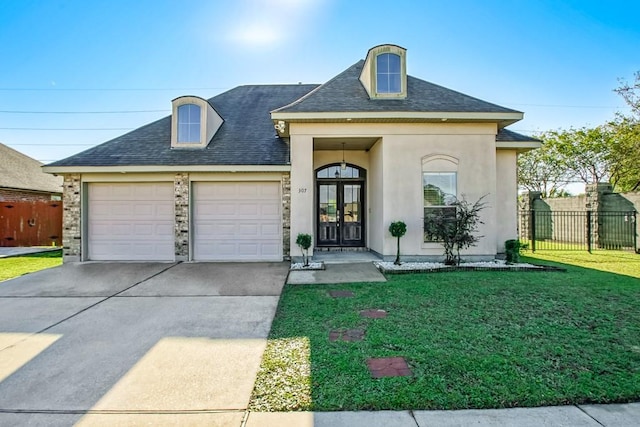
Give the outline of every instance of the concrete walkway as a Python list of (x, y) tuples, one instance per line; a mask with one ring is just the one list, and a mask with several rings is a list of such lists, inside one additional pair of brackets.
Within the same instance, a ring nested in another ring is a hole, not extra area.
[(249, 413), (245, 423), (246, 427), (276, 427), (285, 426), (308, 427), (462, 427), (470, 426), (487, 427), (501, 426), (530, 427), (562, 426), (567, 427), (599, 427), (603, 426), (634, 427), (640, 425), (640, 403), (616, 405), (590, 405), (484, 410), (436, 411), (323, 412), (315, 413), (308, 412), (288, 413)]
[(329, 263), (325, 262), (325, 270), (308, 270), (310, 271), (301, 270), (291, 271), (288, 276), (287, 283), (296, 285), (307, 284), (328, 284), (345, 283), (368, 282), (386, 282), (384, 275), (370, 262), (336, 263)]
[(0, 247), (0, 258), (4, 258), (11, 257), (27, 255), (54, 251), (62, 249), (61, 247)]

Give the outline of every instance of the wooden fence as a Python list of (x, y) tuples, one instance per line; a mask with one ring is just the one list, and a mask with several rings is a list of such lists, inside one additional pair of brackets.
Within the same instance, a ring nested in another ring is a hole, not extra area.
[(62, 201), (17, 201), (15, 202), (0, 202), (0, 247), (37, 246), (62, 246)]

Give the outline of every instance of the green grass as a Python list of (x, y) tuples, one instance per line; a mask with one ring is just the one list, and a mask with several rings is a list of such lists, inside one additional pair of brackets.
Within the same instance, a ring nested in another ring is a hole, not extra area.
[(60, 265), (62, 262), (62, 250), (55, 251), (16, 257), (4, 258), (0, 259), (0, 282), (30, 273)]
[[(266, 411), (303, 410), (354, 410), (491, 408), (636, 401), (640, 399), (640, 280), (628, 275), (628, 267), (620, 267), (623, 275), (568, 265), (565, 272), (461, 272), (389, 276), (389, 282), (336, 285), (286, 286), (281, 298), (250, 405), (251, 409)], [(372, 379), (366, 367), (367, 357), (405, 356), (413, 373), (413, 377)], [(366, 336), (363, 342), (328, 342), (330, 329), (366, 327)], [(379, 308), (389, 311), (386, 319), (366, 319), (359, 317), (358, 311), (366, 308)], [(333, 299), (327, 293), (329, 289), (349, 289), (355, 292), (355, 298)]]
[(524, 252), (526, 261), (545, 264), (545, 261), (575, 265), (576, 266), (640, 278), (640, 255), (629, 251), (607, 251), (601, 250), (590, 253), (586, 251), (549, 251), (541, 250), (534, 253), (530, 251)]

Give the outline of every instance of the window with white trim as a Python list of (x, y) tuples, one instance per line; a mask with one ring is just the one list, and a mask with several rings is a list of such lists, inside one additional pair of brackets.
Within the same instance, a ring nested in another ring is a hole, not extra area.
[(456, 214), (456, 208), (450, 205), (457, 200), (457, 172), (423, 172), (424, 221), (425, 225), (424, 236), (424, 242), (433, 242), (437, 241), (428, 231), (428, 222), (441, 217), (450, 218), (455, 220)]
[(178, 106), (177, 111), (178, 116), (177, 121), (178, 128), (177, 139), (177, 143), (199, 143), (201, 136), (201, 107), (194, 104), (185, 104)]

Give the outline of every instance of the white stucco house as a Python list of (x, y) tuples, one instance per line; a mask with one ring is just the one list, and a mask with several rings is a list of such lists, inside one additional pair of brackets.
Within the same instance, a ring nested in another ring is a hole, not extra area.
[(444, 194), (475, 200), (484, 195), (488, 207), (482, 211), (481, 241), (463, 255), (468, 258), (492, 258), (503, 249), (504, 240), (517, 237), (516, 153), (541, 146), (538, 140), (505, 129), (522, 118), (524, 113), (489, 103), (408, 75), (407, 50), (395, 45), (381, 45), (370, 49), (365, 57), (323, 84), (263, 85), (240, 86), (207, 100), (196, 96), (184, 96), (172, 100), (172, 114), (98, 146), (46, 166), (44, 171), (64, 176), (64, 261), (107, 260), (226, 261), (280, 261), (300, 254), (294, 243), (299, 232), (313, 235), (313, 250), (368, 250), (386, 259), (395, 256), (395, 241), (388, 231), (389, 223), (403, 219), (409, 229), (401, 244), (405, 259), (430, 259), (442, 257), (441, 244), (427, 240), (422, 227), (426, 209), (441, 209), (445, 199), (433, 195)]

